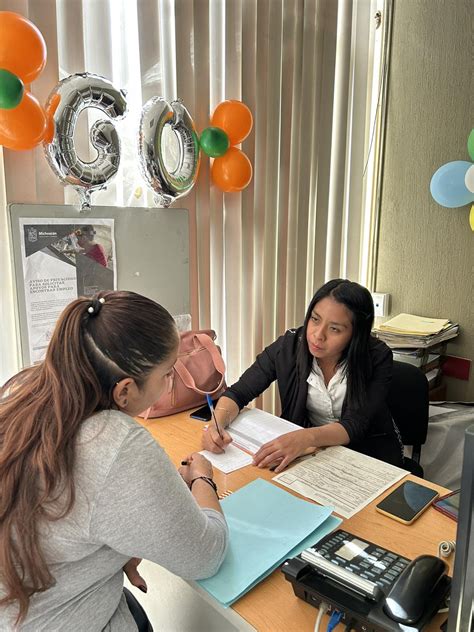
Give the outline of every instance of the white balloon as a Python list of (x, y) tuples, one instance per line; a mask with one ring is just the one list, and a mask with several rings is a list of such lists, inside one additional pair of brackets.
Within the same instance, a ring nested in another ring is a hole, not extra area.
[(200, 162), (200, 148), (193, 121), (189, 113), (180, 100), (169, 103), (162, 97), (151, 97), (143, 107), (141, 116), (138, 140), (138, 149), (140, 169), (143, 176), (148, 185), (155, 193), (155, 201), (159, 206), (168, 207), (175, 200), (189, 193), (196, 181)]
[(474, 163), (467, 171), (465, 175), (465, 184), (467, 188), (470, 192), (474, 193)]
[(99, 109), (111, 118), (119, 119), (125, 116), (127, 110), (126, 91), (116, 89), (110, 81), (100, 76), (89, 73), (72, 75), (60, 81), (50, 95), (46, 108), (47, 113), (55, 101), (59, 99), (59, 103), (52, 116), (54, 127), (53, 138), (43, 143), (47, 159), (52, 169), (64, 184), (70, 184), (75, 188), (81, 198), (81, 210), (89, 210), (91, 192), (105, 188), (118, 171), (120, 160), (120, 140), (115, 127), (110, 120), (100, 120), (94, 123), (90, 131), (90, 140), (99, 155), (91, 162), (87, 163), (80, 159), (75, 148), (74, 134), (79, 115), (85, 108), (92, 107)]

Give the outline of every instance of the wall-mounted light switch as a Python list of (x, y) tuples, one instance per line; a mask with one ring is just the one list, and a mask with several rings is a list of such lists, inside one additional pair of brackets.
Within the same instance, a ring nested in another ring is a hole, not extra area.
[(390, 298), (390, 294), (386, 293), (381, 293), (373, 292), (372, 296), (374, 304), (374, 312), (376, 317), (388, 316), (390, 307), (389, 306)]

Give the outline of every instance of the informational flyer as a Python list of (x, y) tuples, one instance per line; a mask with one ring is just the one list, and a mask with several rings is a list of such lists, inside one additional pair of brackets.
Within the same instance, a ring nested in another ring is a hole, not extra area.
[(92, 296), (101, 290), (116, 289), (116, 256), (113, 219), (25, 218), (19, 218), (26, 312), (27, 316), (30, 362), (34, 363), (42, 360), (57, 319), (66, 305), (79, 296)]

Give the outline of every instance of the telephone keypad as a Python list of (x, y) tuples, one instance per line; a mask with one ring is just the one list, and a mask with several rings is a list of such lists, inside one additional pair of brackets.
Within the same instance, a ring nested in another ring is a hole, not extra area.
[(309, 549), (337, 566), (378, 586), (386, 593), (403, 570), (409, 564), (410, 560), (342, 530), (329, 535)]

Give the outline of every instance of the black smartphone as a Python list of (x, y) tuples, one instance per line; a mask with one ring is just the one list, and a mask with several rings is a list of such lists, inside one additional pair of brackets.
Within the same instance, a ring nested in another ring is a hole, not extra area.
[(433, 507), (442, 513), (457, 521), (458, 519), (459, 508), (460, 490), (456, 490), (438, 498), (433, 504)]
[(416, 520), (429, 506), (439, 495), (437, 491), (431, 488), (419, 484), (412, 481), (406, 481), (400, 485), (380, 502), (376, 506), (376, 510), (388, 516), (405, 524), (410, 524)]
[[(202, 421), (210, 421), (212, 417), (211, 412), (207, 404), (194, 411), (190, 415), (191, 418), (196, 419)], [(213, 400), (213, 405), (215, 406), (217, 402), (217, 400)]]

